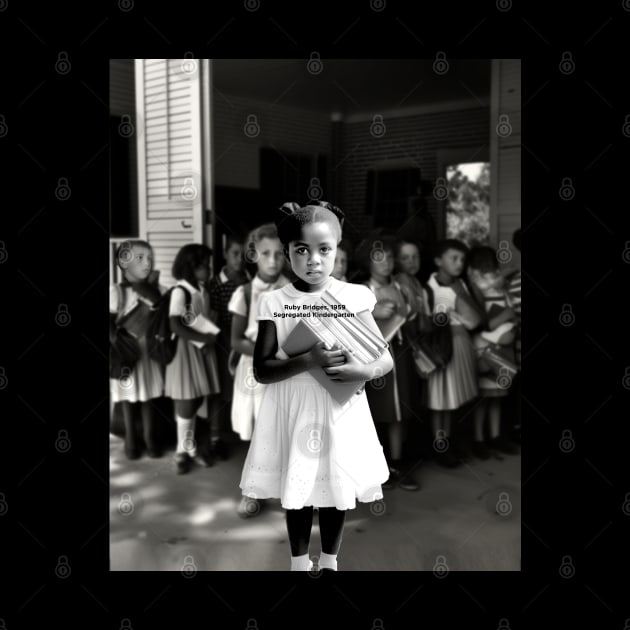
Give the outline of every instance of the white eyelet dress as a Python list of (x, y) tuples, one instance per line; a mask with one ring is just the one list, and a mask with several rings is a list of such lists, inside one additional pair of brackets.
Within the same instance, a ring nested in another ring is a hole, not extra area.
[[(389, 477), (389, 470), (376, 431), (364, 388), (342, 406), (307, 371), (284, 380), (266, 385), (256, 419), (250, 447), (245, 461), (240, 484), (243, 495), (258, 498), (279, 498), (284, 509), (299, 509), (306, 506), (329, 507), (345, 510), (356, 508), (356, 501), (371, 502), (383, 498), (381, 486)], [(318, 303), (320, 293), (306, 293), (298, 290), (290, 283), (282, 288), (260, 296), (257, 320), (271, 320), (276, 326), (278, 344), (277, 359), (287, 359), (282, 346), (299, 319), (291, 317), (281, 318), (274, 313), (298, 312), (284, 307)], [(331, 277), (326, 288), (349, 310), (355, 313), (367, 310), (372, 311), (376, 301), (372, 292), (365, 286), (342, 282)]]

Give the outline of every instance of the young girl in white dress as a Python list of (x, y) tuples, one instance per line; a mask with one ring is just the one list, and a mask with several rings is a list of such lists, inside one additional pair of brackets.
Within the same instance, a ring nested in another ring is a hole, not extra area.
[[(169, 319), (171, 330), (178, 335), (176, 357), (166, 366), (165, 383), (165, 395), (174, 400), (177, 430), (177, 444), (174, 462), (177, 474), (187, 474), (195, 462), (207, 468), (213, 464), (213, 458), (206, 445), (202, 445), (198, 451), (195, 439), (197, 414), (206, 396), (218, 394), (220, 389), (215, 349), (216, 334), (196, 330), (204, 321), (210, 319), (209, 297), (205, 287), (210, 271), (211, 250), (203, 244), (186, 244), (179, 250), (173, 263), (172, 274), (178, 283), (170, 295)], [(193, 342), (203, 344), (200, 349)]]
[[(389, 471), (361, 383), (386, 374), (392, 369), (393, 360), (387, 349), (380, 358), (368, 365), (361, 363), (349, 352), (335, 348), (327, 350), (321, 342), (305, 353), (289, 358), (282, 348), (288, 336), (299, 321), (298, 317), (282, 315), (308, 312), (305, 306), (317, 305), (325, 289), (378, 334), (378, 329), (371, 313), (376, 301), (374, 295), (367, 287), (343, 282), (331, 277), (337, 245), (341, 239), (343, 212), (326, 202), (315, 202), (302, 208), (295, 204), (285, 204), (277, 221), (279, 235), (297, 280), (277, 290), (262, 294), (258, 306), (259, 331), (254, 352), (253, 368), (256, 380), (266, 385), (240, 483), (243, 495), (258, 498), (279, 498), (285, 510), (291, 553), (291, 570), (310, 570), (313, 566), (308, 554), (314, 507), (318, 508), (322, 548), (318, 569), (337, 570), (337, 561), (346, 511), (356, 507), (356, 501), (371, 502), (383, 498), (381, 486), (389, 477)], [(357, 383), (357, 393), (340, 405), (308, 371), (321, 367), (332, 380)]]
[[(284, 261), (283, 250), (275, 224), (263, 224), (249, 233), (246, 244), (245, 258), (257, 266), (256, 274), (251, 282), (237, 287), (228, 304), (228, 311), (232, 314), (231, 331), (231, 349), (241, 354), (235, 370), (231, 410), (232, 428), (244, 442), (251, 440), (256, 415), (260, 406), (265, 386), (254, 379), (253, 372), (253, 354), (258, 332), (258, 324), (256, 317), (259, 298), (263, 293), (277, 289), (289, 283), (289, 279), (281, 273)], [(243, 496), (236, 511), (241, 518), (253, 517), (260, 513), (261, 505), (256, 499), (248, 499)]]
[(159, 457), (163, 451), (157, 441), (155, 421), (151, 401), (163, 396), (164, 380), (161, 366), (149, 357), (147, 345), (146, 334), (152, 307), (168, 289), (149, 280), (153, 269), (153, 250), (148, 242), (141, 240), (129, 240), (120, 244), (116, 253), (117, 264), (122, 269), (123, 281), (119, 284), (111, 284), (110, 289), (110, 339), (114, 341), (116, 327), (118, 323), (137, 339), (140, 350), (140, 357), (137, 363), (124, 378), (110, 379), (111, 399), (113, 403), (119, 403), (122, 409), (125, 429), (125, 453), (128, 459), (137, 459), (141, 454), (140, 445), (136, 436), (133, 410), (132, 405), (139, 404), (141, 410), (144, 441), (149, 457)]
[[(450, 444), (452, 414), (457, 409), (477, 397), (478, 391), (476, 375), (476, 356), (468, 331), (476, 328), (481, 322), (483, 318), (475, 302), (461, 279), (468, 251), (464, 243), (455, 239), (446, 239), (436, 244), (434, 262), (438, 270), (431, 274), (427, 284), (433, 295), (433, 315), (447, 313), (452, 339), (452, 358), (444, 369), (433, 372), (428, 379), (428, 406), (431, 411), (435, 447), (443, 443)], [(437, 463), (447, 467), (454, 467), (460, 464), (461, 458), (454, 454), (451, 449), (437, 448)]]

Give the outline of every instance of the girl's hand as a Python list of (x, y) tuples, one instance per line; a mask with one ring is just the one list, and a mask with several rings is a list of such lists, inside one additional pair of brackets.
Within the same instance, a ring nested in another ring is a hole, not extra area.
[(391, 317), (394, 313), (396, 308), (396, 304), (390, 300), (385, 300), (376, 304), (373, 311), (373, 317), (376, 319), (387, 319)]
[(342, 350), (335, 348), (331, 350), (327, 350), (323, 342), (319, 342), (308, 352), (311, 361), (314, 365), (322, 367), (335, 366), (343, 364), (345, 360), (345, 356)]
[(342, 350), (343, 354), (345, 358), (345, 362), (341, 365), (330, 367), (324, 367), (324, 370), (331, 380), (343, 382), (366, 381), (369, 377), (365, 374), (366, 366), (355, 358), (354, 354), (346, 350)]

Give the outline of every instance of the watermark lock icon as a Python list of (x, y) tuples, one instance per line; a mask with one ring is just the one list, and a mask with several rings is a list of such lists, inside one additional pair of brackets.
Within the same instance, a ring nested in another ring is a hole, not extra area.
[(443, 75), (447, 73), (449, 69), (449, 64), (443, 51), (439, 51), (436, 53), (436, 57), (433, 63), (433, 71), (439, 75)]

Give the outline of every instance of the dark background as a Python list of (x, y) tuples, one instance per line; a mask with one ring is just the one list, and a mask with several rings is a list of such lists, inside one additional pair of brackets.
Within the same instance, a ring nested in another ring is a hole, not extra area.
[[(226, 613), (229, 627), (245, 628), (252, 617), (261, 629), (277, 625), (283, 614), (303, 626), (319, 625), (332, 614), (355, 627), (373, 628), (376, 617), (387, 627), (429, 623), (432, 616), (441, 627), (498, 627), (504, 617), (512, 629), (521, 627), (521, 618), (532, 624), (572, 627), (588, 613), (598, 618), (597, 628), (623, 628), (630, 613), (626, 599), (611, 589), (614, 569), (627, 563), (628, 484), (620, 475), (628, 458), (625, 450), (616, 450), (628, 403), (627, 356), (617, 354), (629, 338), (618, 296), (626, 290), (629, 268), (622, 253), (630, 240), (624, 194), (608, 182), (623, 181), (630, 139), (623, 132), (630, 101), (619, 89), (624, 81), (620, 70), (609, 83), (604, 71), (624, 57), (615, 34), (628, 35), (628, 3), (594, 4), (578, 12), (574, 3), (558, 3), (555, 14), (520, 16), (518, 5), (501, 12), (495, 3), (462, 11), (447, 4), (408, 8), (390, 3), (376, 13), (365, 3), (348, 16), (296, 4), (286, 12), (263, 5), (254, 13), (237, 4), (230, 12), (199, 15), (181, 2), (160, 16), (137, 2), (128, 13), (111, 2), (105, 10), (87, 4), (79, 10), (53, 5), (41, 9), (4, 1), (0, 7), (2, 42), (19, 41), (5, 54), (18, 81), (1, 92), (0, 127), (2, 149), (11, 151), (6, 182), (17, 184), (3, 214), (13, 219), (0, 248), (0, 276), (6, 286), (11, 271), (16, 279), (10, 322), (0, 377), (5, 426), (18, 432), (3, 440), (0, 524), (4, 526), (3, 569), (19, 573), (19, 591), (0, 602), (0, 617), (6, 627), (34, 625), (45, 610), (49, 622), (120, 628), (128, 618), (133, 628), (152, 627), (170, 613), (179, 626), (201, 614), (204, 623), (215, 623)], [(192, 49), (198, 57), (239, 56), (282, 57), (288, 47), (290, 56), (308, 57), (313, 49), (326, 56), (432, 56), (441, 49), (453, 56), (523, 57), (523, 238), (526, 252), (524, 348), (523, 575), (451, 574), (442, 582), (431, 574), (354, 576), (347, 573), (312, 581), (310, 577), (200, 574), (188, 581), (180, 574), (138, 578), (108, 574), (108, 406), (106, 345), (108, 220), (108, 57), (176, 56)], [(568, 77), (557, 71), (565, 50), (572, 50), (577, 70)], [(565, 429), (572, 429), (577, 448), (568, 455), (557, 448)], [(53, 194), (60, 177), (68, 177), (72, 196), (61, 202)], [(72, 72), (63, 76), (54, 71), (60, 50), (68, 52)], [(571, 177), (577, 193), (569, 202), (557, 194), (564, 177)], [(72, 449), (62, 455), (54, 446), (61, 430), (68, 431)], [(60, 556), (67, 556), (72, 572), (65, 580), (54, 576)], [(570, 556), (577, 571), (566, 579), (558, 572), (564, 556)], [(568, 303), (576, 316), (572, 326), (561, 326), (559, 315)], [(612, 557), (607, 548), (622, 531), (627, 535)], [(400, 25), (401, 19), (418, 34), (414, 38)], [(9, 548), (18, 558), (9, 563)], [(347, 600), (361, 603), (358, 611)]]

